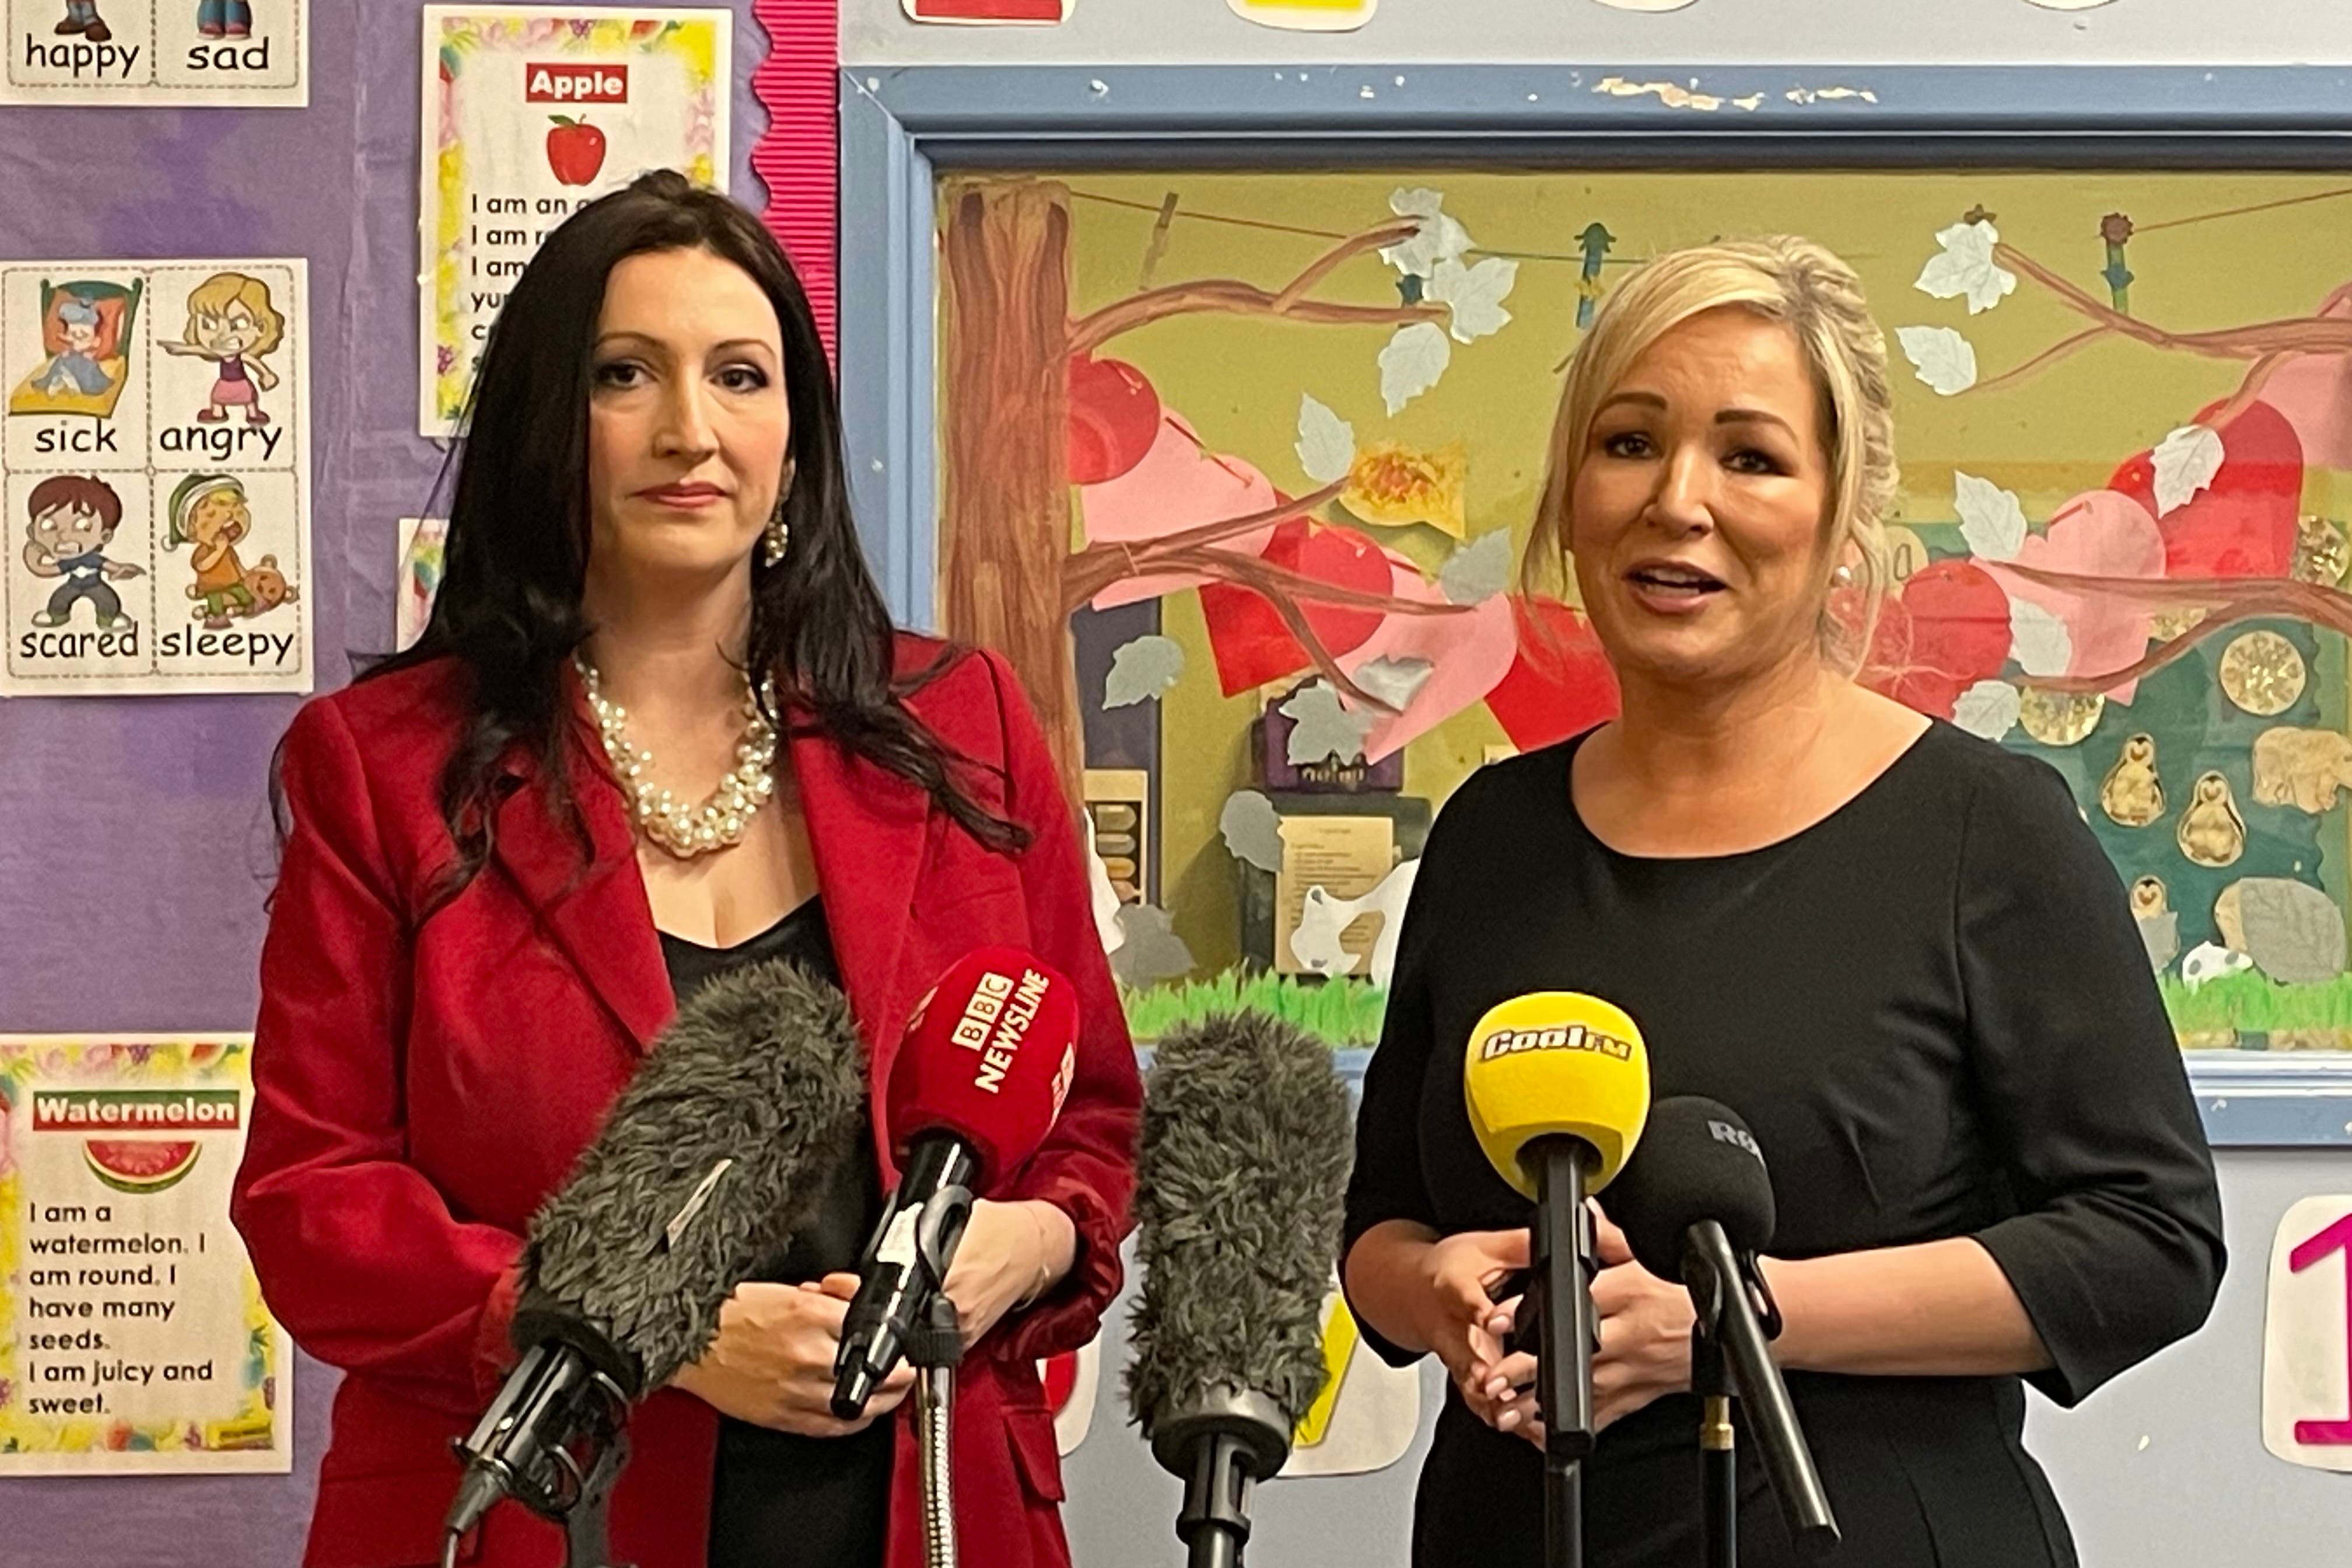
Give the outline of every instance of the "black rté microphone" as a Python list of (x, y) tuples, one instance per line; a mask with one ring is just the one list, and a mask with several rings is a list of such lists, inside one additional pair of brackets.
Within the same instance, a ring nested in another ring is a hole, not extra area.
[(1768, 1341), (1779, 1333), (1780, 1318), (1755, 1260), (1772, 1239), (1778, 1215), (1761, 1148), (1737, 1113), (1713, 1100), (1684, 1095), (1654, 1103), (1643, 1142), (1605, 1202), (1638, 1263), (1656, 1276), (1685, 1280), (1696, 1310), (1693, 1386), (1706, 1402), (1701, 1441), (1708, 1466), (1707, 1515), (1713, 1563), (1729, 1559), (1737, 1509), (1729, 1398), (1735, 1389), (1742, 1401), (1791, 1540), (1807, 1555), (1822, 1556), (1836, 1547), (1840, 1533)]
[(522, 1357), (472, 1433), (456, 1445), (466, 1471), (446, 1521), (448, 1553), (502, 1496), (570, 1527), (574, 1568), (604, 1563), (604, 1507), (625, 1455), (628, 1406), (703, 1353), (716, 1335), (720, 1308), (740, 1283), (786, 1250), (792, 1235), (807, 1226), (830, 1181), (854, 1158), (865, 1095), (862, 1050), (844, 996), (786, 961), (772, 961), (714, 977), (691, 997), (660, 1037), (566, 1184), (536, 1215), (522, 1262), (522, 1293), (509, 1335)]

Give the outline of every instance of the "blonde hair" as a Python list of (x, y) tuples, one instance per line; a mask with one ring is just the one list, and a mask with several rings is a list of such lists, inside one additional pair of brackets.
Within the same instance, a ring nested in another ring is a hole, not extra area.
[(1691, 247), (1657, 257), (1632, 275), (1607, 301), (1576, 353), (1566, 380), (1552, 433), (1550, 465), (1521, 575), (1528, 593), (1537, 592), (1549, 569), (1566, 567), (1574, 488), (1594, 418), (1636, 361), (1667, 332), (1706, 311), (1734, 306), (1792, 330), (1821, 397), (1823, 440), (1830, 464), (1830, 491), (1824, 523), (1831, 560), (1851, 556), (1864, 612), (1858, 621), (1823, 610), (1822, 652), (1836, 667), (1852, 671), (1863, 662), (1886, 578), (1884, 525), (1898, 485), (1885, 341), (1853, 268), (1825, 247), (1799, 237), (1773, 236)]
[(282, 342), (286, 320), (273, 306), (268, 286), (258, 279), (235, 272), (223, 272), (209, 278), (188, 295), (189, 325), (185, 335), (188, 342), (196, 342), (200, 319), (207, 317), (217, 319), (225, 316), (232, 306), (242, 304), (262, 328), (262, 338), (249, 352), (257, 357), (272, 353)]

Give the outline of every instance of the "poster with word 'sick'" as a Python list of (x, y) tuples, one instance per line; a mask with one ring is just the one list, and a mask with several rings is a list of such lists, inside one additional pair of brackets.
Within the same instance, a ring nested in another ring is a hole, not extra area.
[(427, 5), (424, 14), (420, 212), (419, 430), (427, 437), (455, 434), (491, 324), (509, 288), (542, 242), (572, 212), (650, 170), (673, 169), (698, 184), (724, 190), (728, 166), (732, 12), (722, 9), (588, 9)]
[(7, 548), (0, 559), (0, 610), (6, 631), (0, 694), (20, 696), (310, 690), (311, 678), (307, 264), (281, 259), (159, 262), (75, 261), (0, 264), (0, 490)]
[(0, 0), (5, 5), (5, 69), (0, 71), (0, 104), (301, 108), (308, 105), (310, 0)]
[(289, 1470), (292, 1447), (290, 1342), (268, 1313), (227, 1207), (251, 1105), (250, 1036), (0, 1036), (0, 1476)]

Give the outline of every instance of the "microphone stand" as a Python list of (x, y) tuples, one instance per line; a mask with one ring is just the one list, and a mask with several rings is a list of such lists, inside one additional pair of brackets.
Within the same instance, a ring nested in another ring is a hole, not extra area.
[(973, 1201), (969, 1188), (960, 1184), (943, 1187), (925, 1207), (916, 1231), (917, 1263), (925, 1286), (916, 1325), (908, 1341), (907, 1360), (916, 1371), (915, 1418), (921, 1465), (925, 1552), (928, 1568), (958, 1568), (959, 1545), (954, 1517), (951, 1445), (956, 1369), (964, 1349), (955, 1304), (944, 1289), (948, 1259), (961, 1237)]
[(1521, 1160), (1536, 1178), (1538, 1195), (1532, 1237), (1530, 1288), (1522, 1305), (1536, 1304), (1539, 1332), (1538, 1397), (1547, 1431), (1544, 1454), (1546, 1561), (1549, 1568), (1583, 1568), (1581, 1463), (1593, 1448), (1592, 1365), (1597, 1332), (1590, 1291), (1595, 1270), (1595, 1247), (1586, 1199), (1589, 1173), (1598, 1163), (1598, 1152), (1582, 1139), (1559, 1134), (1536, 1140), (1522, 1150)]
[(1780, 1330), (1779, 1311), (1759, 1270), (1734, 1252), (1720, 1223), (1709, 1219), (1689, 1228), (1683, 1273), (1697, 1312), (1693, 1332), (1693, 1389), (1703, 1400), (1701, 1428), (1707, 1568), (1736, 1568), (1738, 1499), (1733, 1400), (1735, 1394), (1747, 1404), (1751, 1426), (1790, 1540), (1803, 1555), (1818, 1558), (1835, 1549), (1841, 1534), (1769, 1342)]

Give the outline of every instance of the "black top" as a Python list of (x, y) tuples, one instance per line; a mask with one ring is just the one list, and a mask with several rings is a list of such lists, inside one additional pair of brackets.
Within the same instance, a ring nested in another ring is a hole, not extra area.
[[(709, 1568), (877, 1568), (883, 1560), (893, 1455), (892, 1421), (883, 1418), (848, 1438), (822, 1439), (783, 1433), (722, 1416), (716, 1460), (709, 1557)], [(793, 1237), (784, 1257), (757, 1276), (763, 1280), (795, 1284), (834, 1272), (856, 1272), (866, 1238), (881, 1215), (882, 1196), (875, 1163), (860, 1158), (828, 1185), (809, 1230)], [(841, 983), (821, 901), (812, 897), (763, 932), (731, 948), (714, 951), (663, 931), (660, 939), (668, 976), (680, 1003), (716, 974), (768, 959), (786, 959), (837, 988)]]
[[(1465, 1111), (1461, 1056), (1475, 1022), (1495, 1002), (1534, 990), (1583, 991), (1622, 1005), (1643, 1032), (1656, 1095), (1706, 1094), (1740, 1112), (1768, 1156), (1780, 1218), (1774, 1255), (1798, 1258), (1969, 1235), (2004, 1269), (2055, 1364), (2030, 1381), (2063, 1405), (2198, 1326), (2208, 1313), (2224, 1259), (2212, 1163), (2168, 1020), (2120, 884), (2054, 771), (1939, 722), (1853, 800), (1790, 839), (1741, 855), (1672, 859), (1622, 856), (1591, 836), (1570, 805), (1571, 742), (1485, 768), (1465, 783), (1435, 822), (1402, 929), (1382, 1039), (1366, 1074), (1346, 1240), (1385, 1219), (1411, 1218), (1444, 1233), (1526, 1226), (1532, 1209), (1484, 1161)], [(2045, 1479), (2021, 1446), (2022, 1391), (2015, 1377), (1913, 1379), (1791, 1374), (1788, 1380), (1847, 1542), (1832, 1561), (1872, 1568), (2073, 1563), (2072, 1542)], [(1678, 1568), (1700, 1560), (1696, 1405), (1688, 1394), (1665, 1398), (1609, 1428), (1585, 1469), (1588, 1552), (1611, 1568)], [(1540, 1564), (1540, 1456), (1525, 1440), (1491, 1432), (1450, 1393), (1418, 1496), (1415, 1563)], [(1752, 1568), (1794, 1562), (1748, 1443), (1743, 1443), (1743, 1556)], [(1414, 1359), (1367, 1333), (1392, 1363)]]

